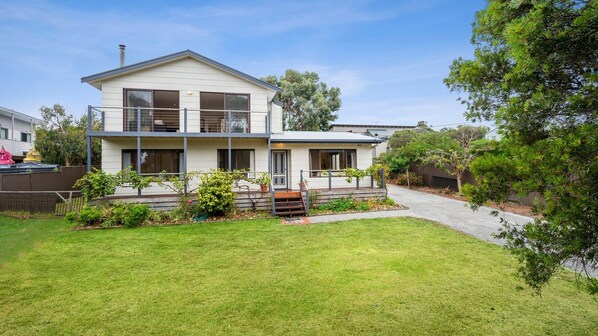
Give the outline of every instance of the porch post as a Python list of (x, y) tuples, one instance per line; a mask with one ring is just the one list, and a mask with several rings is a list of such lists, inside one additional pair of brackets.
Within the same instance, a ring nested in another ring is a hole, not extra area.
[(184, 194), (186, 197), (188, 188), (187, 181), (187, 163), (188, 153), (187, 155), (188, 148), (187, 127), (187, 120), (188, 112), (187, 108), (184, 108), (184, 127), (183, 148), (184, 152), (183, 153), (183, 168), (184, 190)]
[(92, 163), (91, 157), (92, 153), (91, 152), (92, 148), (91, 143), (91, 136), (89, 135), (91, 128), (91, 105), (88, 105), (88, 109), (87, 114), (88, 117), (87, 128), (86, 142), (87, 148), (87, 172), (90, 172)]
[(303, 180), (304, 182), (303, 175), (303, 171), (301, 168), (300, 173), (300, 184), (303, 185)]
[(228, 166), (227, 168), (229, 172), (233, 170), (231, 168), (232, 166), (232, 151), (231, 147), (232, 143), (231, 136), (231, 111), (229, 108), (228, 113), (227, 127), (228, 139)]
[(359, 181), (360, 181), (359, 177), (356, 177), (356, 189), (359, 190)]
[[(140, 134), (141, 130), (141, 108), (137, 106), (137, 172), (140, 177), (141, 175), (141, 138)], [(140, 197), (141, 195), (141, 189), (138, 188), (137, 192), (137, 196)]]
[[(268, 165), (268, 174), (270, 175), (271, 181), (272, 182), (272, 167), (271, 148), (271, 141), (270, 137), (268, 137), (267, 142), (267, 147)], [(271, 182), (270, 187), (272, 184)], [(270, 191), (272, 191), (271, 189)]]
[(332, 173), (330, 169), (328, 172), (328, 190), (331, 191), (332, 185)]

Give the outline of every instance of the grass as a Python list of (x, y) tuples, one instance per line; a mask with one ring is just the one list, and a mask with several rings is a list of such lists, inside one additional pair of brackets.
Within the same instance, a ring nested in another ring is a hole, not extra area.
[(359, 220), (324, 225), (284, 226), (277, 220), (240, 221), (131, 229), (73, 231), (60, 219), (22, 220), (0, 217), (0, 335), (234, 334), (253, 335), (402, 334), (589, 335), (598, 332), (598, 301), (576, 288), (573, 274), (563, 270), (539, 298), (512, 275), (517, 262), (503, 249), (427, 221), (410, 218)]

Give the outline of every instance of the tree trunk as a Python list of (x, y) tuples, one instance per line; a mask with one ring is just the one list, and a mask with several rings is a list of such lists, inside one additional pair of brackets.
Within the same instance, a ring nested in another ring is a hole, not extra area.
[(408, 190), (409, 189), (411, 189), (410, 180), (410, 176), (409, 169), (408, 167), (406, 171), (407, 177)]
[(65, 157), (64, 162), (65, 162), (65, 166), (68, 167), (70, 166), (70, 161), (68, 157)]
[(462, 178), (463, 172), (461, 171), (457, 171), (456, 174), (457, 181), (458, 193), (462, 193)]

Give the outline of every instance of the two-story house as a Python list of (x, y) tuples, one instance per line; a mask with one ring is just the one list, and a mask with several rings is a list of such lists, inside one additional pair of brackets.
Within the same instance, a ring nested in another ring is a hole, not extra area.
[(36, 127), (42, 123), (42, 120), (4, 107), (0, 107), (0, 148), (3, 147), (12, 154), (12, 157), (15, 162), (21, 162), (29, 150), (33, 145), (35, 138), (35, 133)]
[[(193, 171), (207, 172), (217, 168), (226, 170), (247, 169), (253, 172), (269, 172), (275, 189), (297, 189), (301, 178), (308, 180), (311, 188), (326, 187), (328, 176), (320, 171), (339, 170), (350, 167), (365, 169), (372, 164), (372, 146), (379, 143), (379, 139), (359, 134), (344, 133), (283, 131), (282, 108), (275, 98), (280, 88), (188, 50), (139, 63), (124, 66), (121, 53), (121, 67), (82, 78), (82, 82), (88, 83), (102, 92), (102, 106), (89, 108), (89, 113), (101, 113), (101, 130), (88, 130), (88, 144), (91, 137), (100, 137), (102, 141), (102, 169), (112, 174), (131, 166), (143, 174), (156, 174), (163, 171), (174, 174)], [(335, 186), (344, 185), (344, 178), (336, 177)]]

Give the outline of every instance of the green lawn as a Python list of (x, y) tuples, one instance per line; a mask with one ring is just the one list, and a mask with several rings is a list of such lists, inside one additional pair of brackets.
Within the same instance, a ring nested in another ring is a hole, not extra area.
[(503, 249), (424, 220), (406, 218), (351, 221), (325, 225), (283, 226), (276, 220), (245, 221), (131, 229), (73, 231), (60, 219), (18, 220), (0, 217), (0, 334), (7, 335), (229, 334), (290, 335), (362, 334), (405, 335), (413, 334), (580, 335), (598, 334), (598, 301), (576, 288), (572, 273), (563, 271), (544, 292), (542, 297), (535, 296), (513, 276), (516, 261)]

